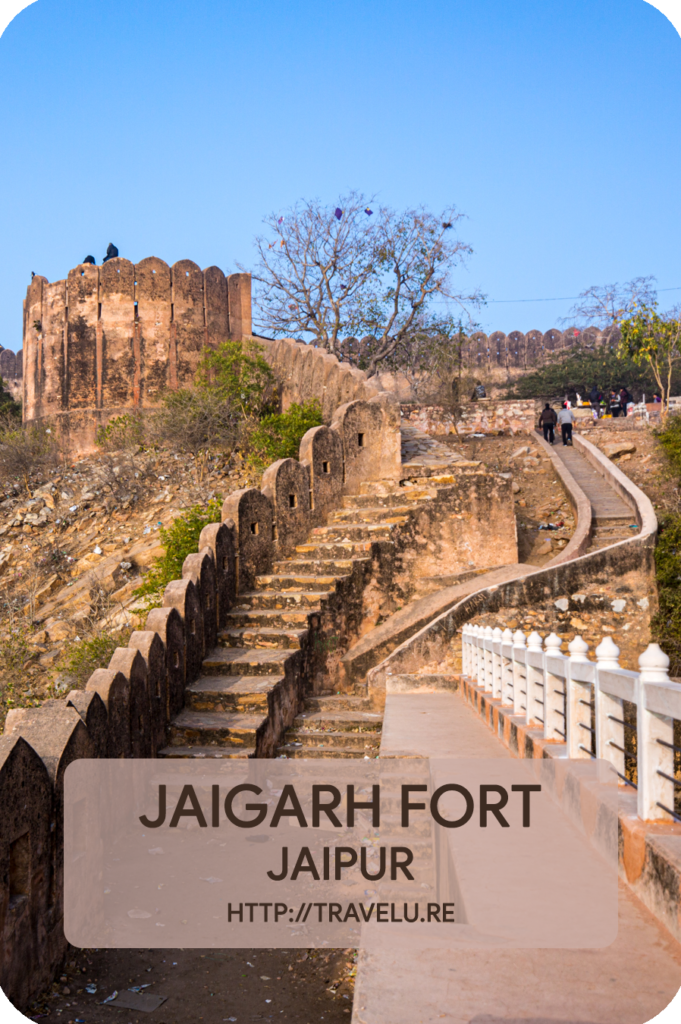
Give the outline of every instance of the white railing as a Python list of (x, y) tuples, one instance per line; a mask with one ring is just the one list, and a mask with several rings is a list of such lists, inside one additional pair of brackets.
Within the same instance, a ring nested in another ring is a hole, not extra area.
[[(596, 662), (588, 660), (588, 644), (578, 635), (568, 645), (569, 656), (561, 653), (562, 640), (553, 633), (543, 641), (536, 631), (526, 637), (524, 633), (465, 624), (462, 631), (462, 673), (531, 726), (542, 728), (545, 740), (565, 743), (565, 756), (572, 758), (604, 758), (611, 762), (622, 780), (637, 789), (637, 810), (641, 820), (681, 820), (675, 809), (675, 790), (681, 787), (681, 781), (675, 778), (674, 754), (681, 751), (674, 743), (674, 720), (681, 720), (681, 684), (669, 681), (669, 659), (657, 644), (650, 644), (639, 658), (639, 672), (624, 670), (618, 663), (619, 649), (607, 635), (596, 649)], [(636, 766), (636, 783), (625, 777), (626, 759)], [(635, 720), (625, 721), (624, 701), (635, 707)]]

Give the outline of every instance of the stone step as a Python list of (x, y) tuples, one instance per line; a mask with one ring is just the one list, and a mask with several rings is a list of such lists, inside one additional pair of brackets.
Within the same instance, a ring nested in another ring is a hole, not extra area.
[(255, 648), (249, 649), (228, 648), (218, 647), (205, 657), (202, 666), (202, 676), (208, 677), (217, 675), (238, 676), (277, 676), (281, 675), (289, 658), (298, 656), (295, 651), (287, 650), (263, 650)]
[(317, 607), (304, 609), (267, 609), (231, 611), (226, 617), (226, 624), (229, 629), (243, 629), (262, 626), (268, 628), (286, 629), (290, 628), (299, 629), (308, 629), (310, 616), (315, 614), (319, 615), (321, 609)]
[(328, 592), (333, 590), (339, 578), (347, 578), (347, 574), (310, 574), (307, 566), (308, 574), (279, 572), (273, 575), (264, 575), (256, 577), (256, 586), (258, 590), (297, 591), (305, 591)]
[(296, 717), (292, 727), (293, 731), (310, 732), (328, 731), (335, 732), (351, 731), (358, 734), (375, 733), (380, 733), (382, 726), (382, 714), (375, 712), (367, 712), (354, 710), (343, 710), (331, 711), (326, 709), (319, 712), (307, 710)]
[(397, 517), (390, 523), (371, 524), (351, 523), (332, 524), (324, 527), (315, 528), (311, 533), (311, 540), (318, 540), (327, 542), (346, 541), (369, 541), (377, 539), (389, 540), (395, 528), (408, 522), (408, 516)]
[(278, 561), (273, 563), (273, 570), (279, 574), (298, 574), (305, 575), (314, 574), (323, 577), (332, 577), (347, 576), (352, 572), (355, 562), (365, 562), (369, 560), (365, 558), (311, 559), (299, 558), (285, 561)]
[(355, 524), (398, 521), (394, 517), (406, 517), (413, 511), (414, 505), (407, 506), (403, 504), (390, 507), (369, 507), (363, 508), (351, 507), (332, 513), (329, 524), (348, 523), (357, 523)]
[(434, 488), (424, 490), (408, 487), (401, 487), (398, 492), (384, 495), (372, 494), (366, 494), (351, 496), (344, 496), (343, 501), (343, 509), (347, 510), (354, 509), (372, 509), (380, 507), (390, 509), (397, 507), (407, 508), (411, 511), (412, 503), (423, 500), (432, 500), (436, 493)]
[(373, 706), (370, 697), (343, 694), (339, 695), (307, 697), (305, 701), (305, 712), (327, 712), (332, 714), (338, 711), (371, 711)]
[(268, 710), (268, 695), (274, 687), (284, 680), (284, 675), (233, 676), (229, 675), (202, 676), (185, 688), (185, 706), (194, 711), (210, 711), (266, 714)]
[(421, 481), (440, 477), (448, 474), (452, 467), (452, 464), (457, 465), (459, 464), (458, 460), (443, 460), (436, 463), (426, 464), (422, 462), (407, 462), (402, 464), (402, 477)]
[(317, 759), (326, 758), (341, 759), (345, 758), (366, 759), (373, 759), (376, 755), (369, 755), (357, 749), (351, 748), (325, 746), (315, 747), (305, 747), (301, 745), (285, 744), (277, 748), (277, 756), (297, 759), (306, 758)]
[(297, 747), (299, 745), (307, 749), (315, 749), (320, 747), (333, 748), (340, 747), (344, 749), (359, 750), (370, 755), (375, 755), (379, 753), (380, 743), (380, 734), (355, 733), (345, 730), (337, 731), (313, 732), (291, 729), (286, 732), (286, 744)]
[(184, 709), (171, 721), (169, 729), (169, 746), (214, 746), (243, 748), (255, 746), (255, 736), (257, 731), (267, 720), (267, 715), (220, 712), (198, 712)]
[(598, 513), (592, 509), (592, 524), (597, 527), (620, 526), (618, 525), (628, 526), (635, 524), (635, 518), (633, 513), (619, 515), (615, 514)]
[(168, 746), (159, 750), (157, 755), (159, 758), (236, 759), (255, 757), (255, 747), (197, 746)]
[(232, 608), (232, 613), (249, 610), (272, 609), (279, 610), (291, 608), (302, 610), (313, 608), (318, 609), (320, 605), (328, 596), (331, 591), (314, 591), (300, 590), (296, 591), (282, 590), (263, 590), (242, 593), (238, 596), (236, 605)]
[(455, 675), (430, 673), (421, 675), (393, 674), (386, 677), (386, 693), (430, 692), (449, 691), (457, 690), (459, 685), (459, 677)]
[(324, 541), (319, 539), (296, 546), (295, 551), (300, 558), (308, 558), (314, 560), (322, 559), (327, 560), (358, 558), (365, 558), (371, 554), (371, 541)]
[(282, 649), (295, 650), (301, 647), (308, 631), (307, 629), (256, 627), (236, 629), (223, 629), (218, 636), (218, 642), (221, 646), (235, 648)]

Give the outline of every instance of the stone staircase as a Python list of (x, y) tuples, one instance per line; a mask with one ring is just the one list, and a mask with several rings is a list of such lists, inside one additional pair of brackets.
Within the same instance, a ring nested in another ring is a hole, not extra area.
[[(369, 563), (375, 542), (390, 543), (396, 528), (407, 523), (411, 514), (437, 494), (432, 480), (423, 480), (402, 488), (393, 482), (361, 483), (360, 494), (343, 497), (342, 508), (331, 514), (329, 524), (312, 530), (307, 542), (297, 546), (290, 557), (273, 562), (272, 573), (256, 577), (256, 589), (239, 595), (218, 638), (218, 647), (204, 657), (201, 677), (186, 687), (184, 709), (171, 721), (168, 745), (159, 752), (160, 757), (239, 758), (256, 756), (271, 713), (276, 689), (284, 682), (294, 660), (304, 656), (311, 634), (321, 626), (325, 608), (340, 582), (349, 578), (356, 563)], [(376, 757), (380, 743), (381, 716), (372, 713), (362, 695), (310, 697), (277, 751), (281, 757)]]
[(286, 742), (278, 748), (278, 755), (293, 758), (373, 758), (379, 755), (382, 723), (382, 715), (371, 711), (371, 703), (366, 697), (338, 695), (338, 696), (306, 698), (304, 712), (297, 716), (292, 727), (286, 734)]
[(633, 512), (627, 515), (611, 516), (594, 515), (592, 519), (593, 528), (588, 551), (592, 552), (629, 538), (639, 532), (639, 528), (633, 518)]

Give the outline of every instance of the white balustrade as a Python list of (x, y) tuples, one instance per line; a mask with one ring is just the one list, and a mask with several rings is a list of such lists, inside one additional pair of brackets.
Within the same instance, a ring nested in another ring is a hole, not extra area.
[[(533, 631), (527, 639), (523, 631), (467, 625), (462, 628), (462, 664), (464, 674), (529, 725), (541, 725), (544, 739), (565, 743), (566, 756), (573, 758), (602, 758), (609, 761), (624, 782), (628, 758), (637, 760), (637, 811), (643, 820), (681, 820), (675, 813), (675, 790), (681, 786), (674, 773), (674, 720), (681, 721), (681, 684), (669, 681), (669, 659), (657, 644), (650, 644), (640, 657), (638, 673), (623, 669), (619, 664), (619, 649), (608, 635), (595, 650), (596, 662), (589, 660), (587, 643), (578, 635), (568, 644), (569, 657), (561, 652), (562, 642), (553, 632), (543, 643), (539, 634)], [(636, 721), (626, 721), (625, 701), (636, 708)]]

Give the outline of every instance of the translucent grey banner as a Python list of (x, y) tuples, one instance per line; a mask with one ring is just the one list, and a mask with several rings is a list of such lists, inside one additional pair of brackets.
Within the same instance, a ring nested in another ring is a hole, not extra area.
[(256, 947), (595, 948), (611, 944), (617, 933), (617, 777), (607, 762), (461, 759), (327, 760), (250, 760), (238, 761), (76, 760), (65, 773), (65, 932), (72, 945), (88, 947)]

